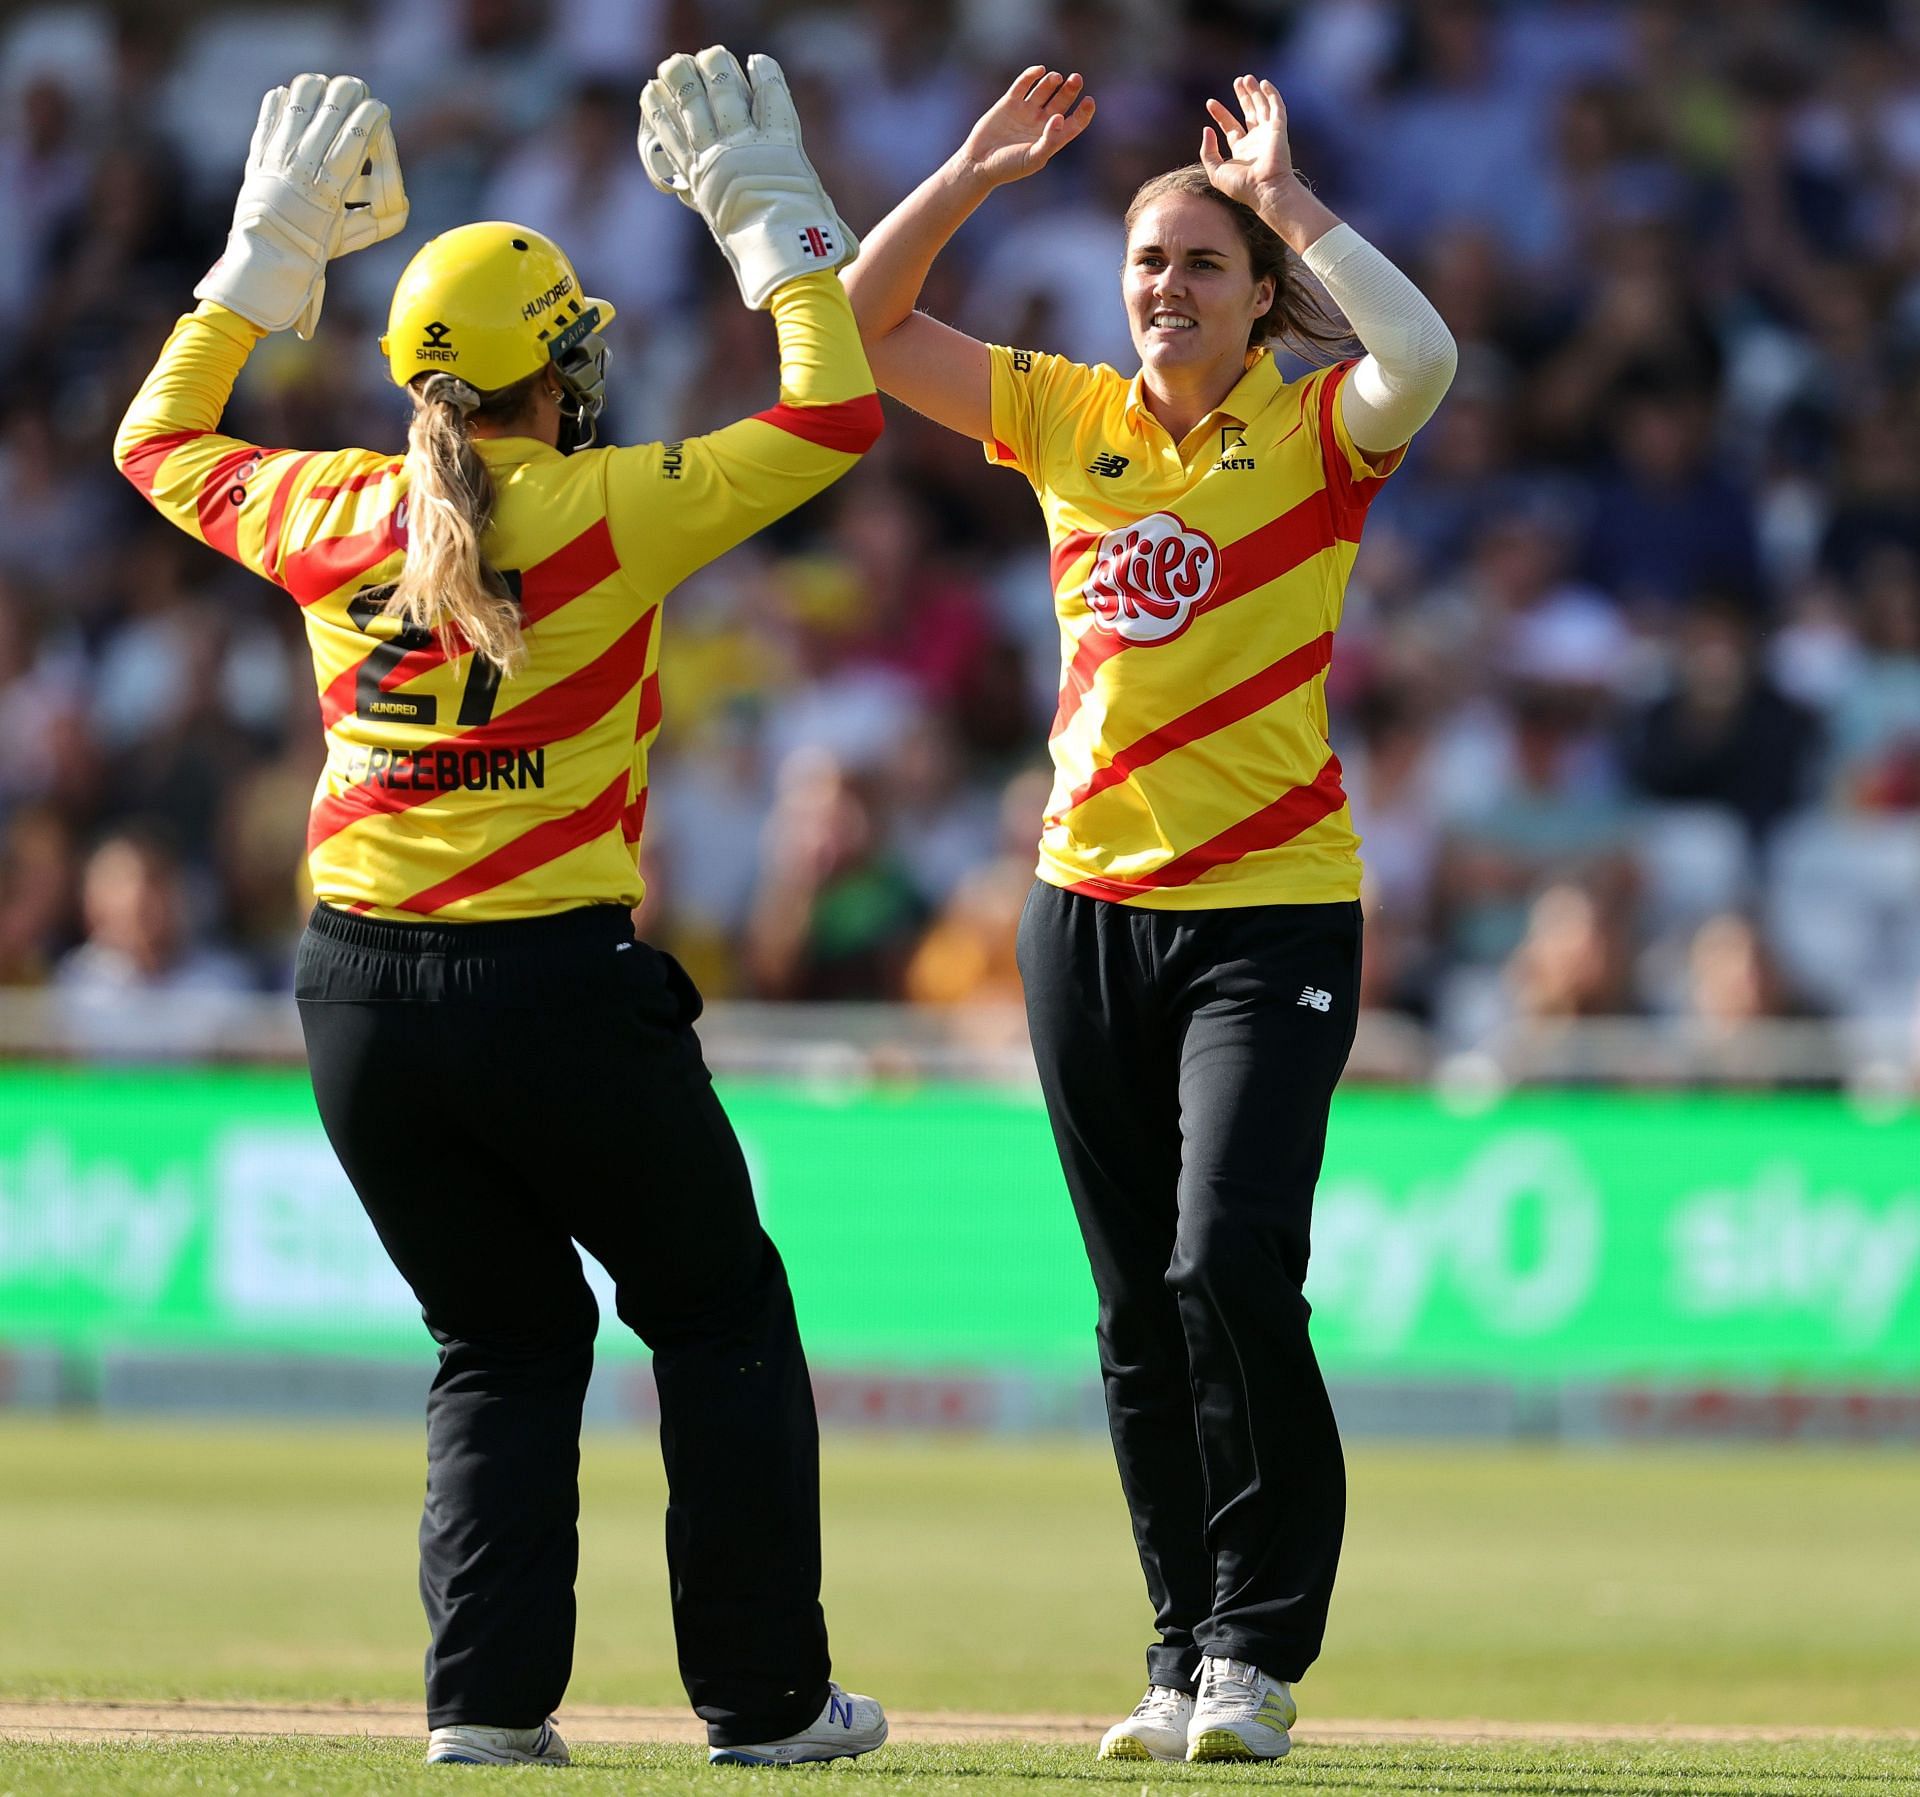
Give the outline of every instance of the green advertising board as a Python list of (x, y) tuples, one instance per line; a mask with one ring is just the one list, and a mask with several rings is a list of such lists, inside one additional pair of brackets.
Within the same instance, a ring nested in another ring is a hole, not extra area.
[[(1340, 1095), (1316, 1213), (1310, 1293), (1323, 1362), (1341, 1376), (1515, 1378), (1711, 1377), (1906, 1380), (1920, 1376), (1920, 1114), (1868, 1121), (1839, 1098), (1527, 1094), (1464, 1116), (1427, 1094), (1359, 1089)], [(304, 1078), (296, 1073), (0, 1071), (0, 1343), (72, 1349), (281, 1349), (373, 1354), (419, 1351), (426, 1344), (411, 1297), (386, 1262), (322, 1136)], [(1091, 1353), (1092, 1291), (1037, 1098), (976, 1088), (820, 1090), (729, 1081), (724, 1091), (755, 1172), (764, 1214), (787, 1259), (817, 1366), (1085, 1371)], [(638, 1352), (624, 1330), (607, 1325), (605, 1352)]]

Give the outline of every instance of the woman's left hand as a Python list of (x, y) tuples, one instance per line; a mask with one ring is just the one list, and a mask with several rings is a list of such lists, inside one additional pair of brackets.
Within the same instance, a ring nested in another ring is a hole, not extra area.
[(1264, 200), (1289, 186), (1295, 179), (1288, 140), (1286, 109), (1274, 84), (1243, 74), (1233, 84), (1243, 117), (1237, 121), (1227, 106), (1209, 98), (1207, 108), (1225, 140), (1225, 151), (1211, 124), (1203, 131), (1200, 158), (1213, 185), (1228, 197), (1259, 211)]

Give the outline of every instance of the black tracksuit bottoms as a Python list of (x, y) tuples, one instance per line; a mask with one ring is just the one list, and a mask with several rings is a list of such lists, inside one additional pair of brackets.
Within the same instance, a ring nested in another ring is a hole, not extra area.
[(811, 1389), (783, 1264), (757, 1219), (746, 1166), (691, 1029), (700, 998), (675, 961), (635, 940), (626, 910), (599, 906), (518, 922), (448, 926), (367, 920), (319, 906), (302, 940), (295, 979), (316, 1098), (328, 1136), (393, 1262), (412, 1287), (440, 1353), (427, 1404), (428, 1482), (420, 1538), (420, 1585), (432, 1637), (426, 1660), (428, 1723), (535, 1727), (559, 1704), (570, 1676), (574, 1637), (580, 1423), (598, 1314), (575, 1243), (612, 1275), (620, 1318), (652, 1348), (667, 1482), (666, 1546), (680, 1673), (714, 1744), (745, 1744), (794, 1732), (825, 1706), (830, 1658), (819, 1596), (818, 1436)]
[(1312, 1197), (1321, 1165), (1331, 1096), (1351, 1048), (1358, 1008), (1361, 926), (1358, 903), (1283, 905), (1195, 911), (1150, 910), (1072, 894), (1042, 882), (1028, 896), (1018, 946), (1032, 1041), (1059, 1154), (1099, 1294), (1097, 1337), (1112, 1439), (1160, 1637), (1146, 1652), (1151, 1683), (1191, 1689), (1202, 1655), (1246, 1660), (1281, 1680), (1301, 1677), (1321, 1647), (1344, 1527), (1345, 1471), (1335, 1420), (1309, 1338), (1305, 1283)]

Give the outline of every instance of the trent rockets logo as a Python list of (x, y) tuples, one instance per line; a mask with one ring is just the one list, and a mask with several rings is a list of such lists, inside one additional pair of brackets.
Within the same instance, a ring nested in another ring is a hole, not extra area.
[(1155, 513), (1100, 538), (1091, 570), (1080, 593), (1099, 626), (1133, 643), (1158, 644), (1178, 636), (1219, 585), (1220, 553), (1210, 537), (1169, 513)]

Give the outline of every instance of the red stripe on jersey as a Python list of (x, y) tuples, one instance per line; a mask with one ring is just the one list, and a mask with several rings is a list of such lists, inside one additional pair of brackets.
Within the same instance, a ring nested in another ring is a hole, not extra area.
[(197, 500), (197, 514), (202, 536), (209, 546), (234, 560), (241, 560), (238, 540), (241, 508), (245, 498), (244, 485), (236, 485), (235, 477), (240, 470), (275, 452), (244, 445), (221, 457), (203, 478)]
[(1312, 783), (1290, 789), (1271, 804), (1136, 881), (1096, 878), (1074, 883), (1066, 889), (1090, 897), (1124, 901), (1152, 891), (1190, 884), (1211, 868), (1237, 861), (1255, 852), (1278, 847), (1339, 810), (1346, 802), (1338, 759), (1330, 754)]
[(995, 437), (993, 441), (993, 448), (999, 461), (1005, 464), (1018, 467), (1018, 459), (1014, 450), (1003, 441)]
[(398, 473), (403, 464), (396, 461), (352, 477), (344, 482), (315, 485), (307, 497), (316, 501), (326, 501), (342, 495), (349, 495), (361, 491), (368, 486)]
[[(1213, 594), (1193, 611), (1195, 617), (1216, 609), (1287, 574), (1339, 540), (1319, 491), (1221, 550), (1222, 574)], [(1068, 667), (1050, 737), (1057, 737), (1077, 713), (1100, 665), (1131, 646), (1126, 638), (1095, 625), (1082, 636)]]
[(1100, 533), (1089, 531), (1076, 531), (1063, 538), (1050, 552), (1050, 575), (1054, 592), (1058, 592), (1076, 562), (1100, 541)]
[(1333, 636), (1327, 632), (1220, 694), (1178, 716), (1117, 752), (1109, 763), (1097, 769), (1053, 817), (1059, 818), (1161, 757), (1246, 718), (1292, 692), (1327, 669), (1332, 659)]
[[(516, 751), (544, 747), (584, 731), (614, 707), (641, 679), (657, 607), (651, 608), (599, 657), (485, 724), (452, 734), (433, 745), (436, 750), (511, 749)], [(369, 814), (402, 812), (437, 795), (431, 790), (388, 787), (366, 781), (317, 800), (309, 817), (308, 851)]]
[[(521, 615), (523, 626), (532, 626), (619, 571), (620, 565), (606, 519), (602, 519), (522, 574)], [(454, 657), (466, 655), (472, 648), (460, 631), (450, 631), (448, 646), (439, 641), (404, 655), (382, 676), (381, 691), (389, 691), (417, 680), (448, 659), (449, 649)], [(362, 657), (335, 678), (321, 696), (322, 728), (329, 728), (352, 707)], [(379, 645), (370, 642), (368, 655)]]
[(662, 705), (658, 669), (647, 676), (643, 686), (636, 728), (636, 741), (644, 740), (660, 725), (662, 714)]
[(587, 805), (568, 815), (544, 820), (441, 882), (398, 902), (397, 909), (430, 914), (476, 893), (494, 887), (556, 859), (611, 829), (622, 816), (622, 799), (629, 774), (624, 771)]
[(1351, 360), (1336, 366), (1322, 384), (1319, 407), (1319, 433), (1329, 501), (1338, 535), (1345, 540), (1358, 542), (1368, 508), (1387, 476), (1395, 469), (1406, 451), (1404, 445), (1377, 458), (1381, 463), (1379, 474), (1357, 480), (1336, 435), (1333, 409), (1339, 390), (1356, 364)]
[(309, 605), (359, 578), (400, 548), (391, 511), (376, 526), (361, 532), (323, 539), (287, 555), (281, 583), (302, 605)]
[(799, 407), (783, 403), (752, 416), (815, 445), (845, 454), (862, 455), (877, 441), (884, 427), (884, 417), (877, 393), (823, 405)]
[(630, 846), (637, 846), (642, 836), (648, 801), (649, 788), (644, 788), (626, 807), (622, 816), (623, 837)]
[(122, 473), (151, 502), (162, 464), (174, 450), (211, 434), (208, 430), (191, 429), (156, 434), (144, 440), (128, 452), (121, 466)]
[(534, 624), (617, 573), (622, 566), (613, 545), (608, 521), (602, 517), (586, 530), (522, 573), (521, 599), (523, 624)]
[(308, 452), (297, 457), (282, 473), (273, 493), (263, 537), (261, 567), (268, 577), (278, 583), (280, 578), (276, 571), (284, 532), (286, 513), (299, 477), (307, 465), (315, 459), (317, 452)]

